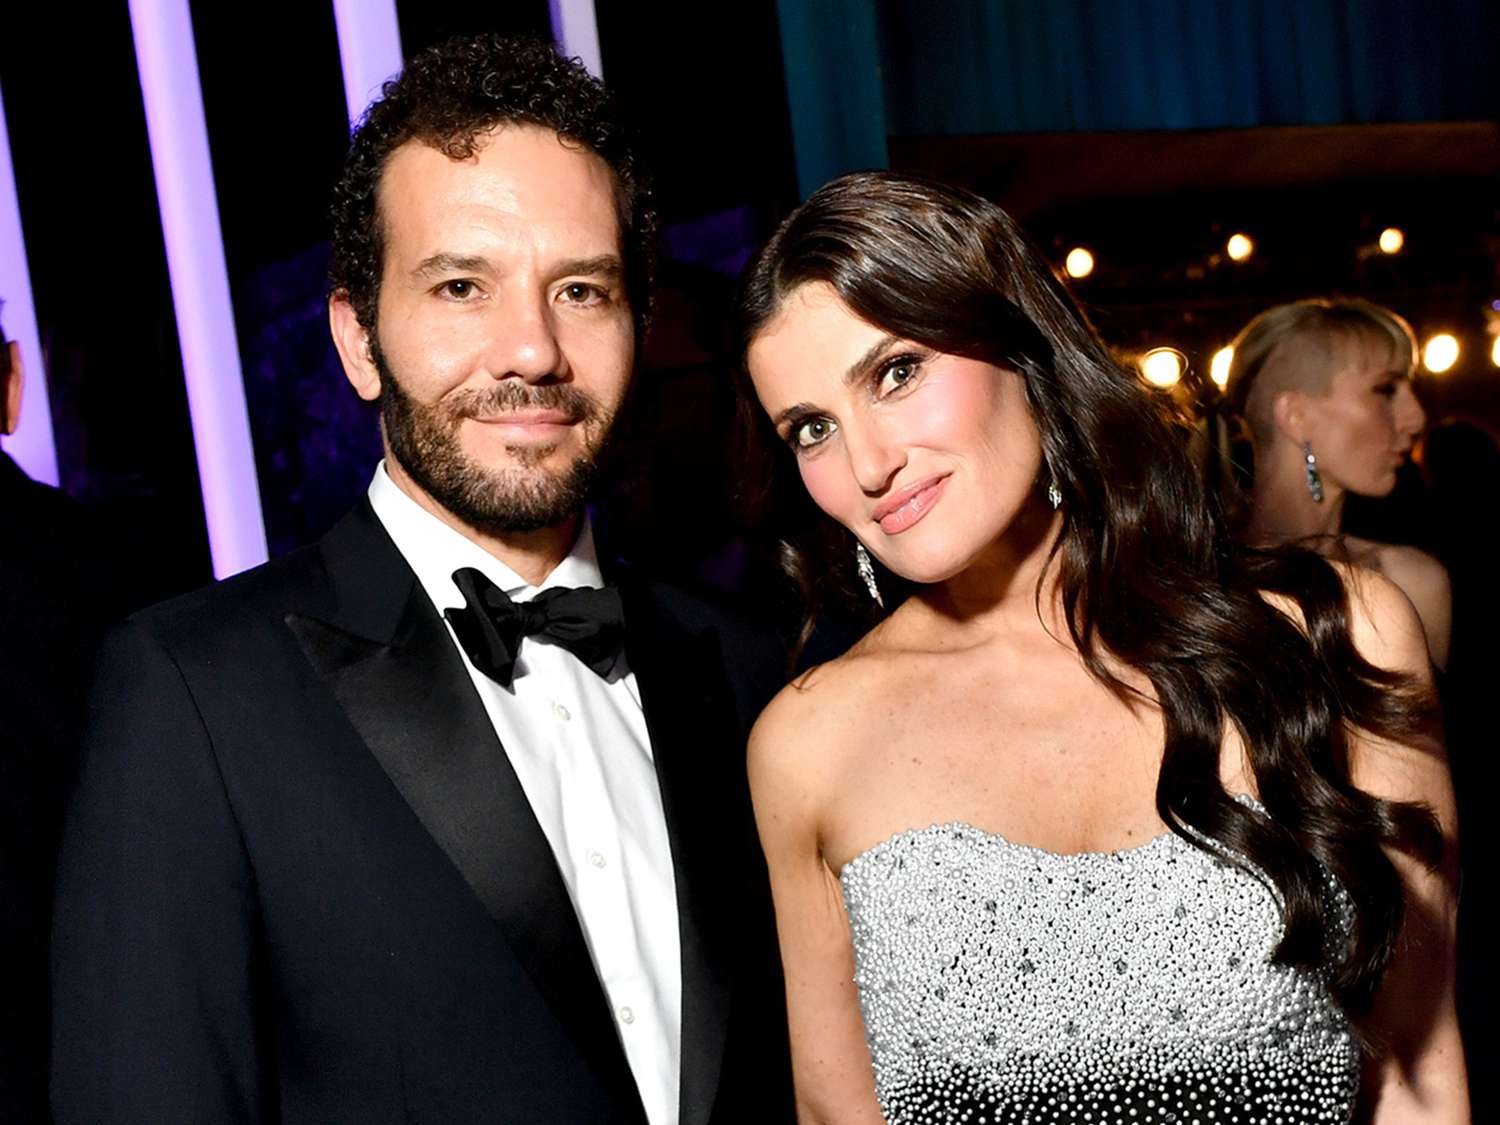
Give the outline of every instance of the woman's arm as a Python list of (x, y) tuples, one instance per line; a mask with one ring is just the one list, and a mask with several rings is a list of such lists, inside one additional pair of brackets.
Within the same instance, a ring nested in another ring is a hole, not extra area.
[(819, 828), (820, 794), (827, 792), (819, 775), (836, 743), (838, 723), (832, 719), (821, 693), (798, 684), (783, 691), (760, 718), (751, 736), (749, 754), (750, 779), (759, 830), (769, 869), (786, 984), (792, 1058), (799, 1121), (806, 1125), (883, 1125), (874, 1091), (873, 1074), (858, 1003), (851, 938), (839, 882), (822, 857)]
[[(1351, 778), (1358, 787), (1381, 798), (1421, 803), (1435, 814), (1445, 840), (1444, 860), (1435, 871), (1412, 856), (1392, 852), (1406, 895), (1404, 921), (1393, 959), (1360, 1026), (1375, 1051), (1366, 1069), (1362, 1100), (1368, 1120), (1378, 1125), (1425, 1123), (1461, 1124), (1470, 1121), (1465, 1067), (1454, 1002), (1454, 962), (1457, 883), (1457, 829), (1452, 785), (1439, 731), (1435, 729), (1422, 737), (1400, 745), (1357, 731), (1351, 743)], [(1428, 644), (1423, 625), (1408, 599), (1394, 583), (1372, 571), (1345, 571), (1350, 591), (1350, 632), (1355, 645), (1368, 661), (1430, 684)]]

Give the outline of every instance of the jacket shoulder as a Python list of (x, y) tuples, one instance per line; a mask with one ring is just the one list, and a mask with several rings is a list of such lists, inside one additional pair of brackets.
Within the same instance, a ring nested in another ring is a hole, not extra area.
[(231, 577), (143, 609), (127, 618), (120, 628), (147, 633), (169, 648), (221, 645), (238, 635), (249, 634), (272, 623), (281, 626), (287, 614), (329, 601), (326, 567), (317, 545), (305, 547)]

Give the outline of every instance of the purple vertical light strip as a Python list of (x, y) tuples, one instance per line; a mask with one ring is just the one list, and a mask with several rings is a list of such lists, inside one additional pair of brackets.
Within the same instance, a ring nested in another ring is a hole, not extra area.
[(222, 579), (266, 560), (267, 548), (217, 204), (188, 0), (131, 0), (129, 5), (180, 343), (214, 576)]
[(594, 77), (603, 80), (602, 55), (594, 0), (550, 0), (551, 25), (555, 44), (563, 55), (578, 58)]
[(23, 403), (17, 432), (4, 439), (4, 448), (32, 478), (55, 486), (59, 480), (48, 392), (33, 299), (3, 101), (0, 96), (0, 299), (5, 305), (0, 315), (7, 337), (19, 343), (24, 376)]
[(382, 83), (402, 70), (403, 60), (395, 0), (332, 0), (349, 118), (352, 126), (379, 92)]

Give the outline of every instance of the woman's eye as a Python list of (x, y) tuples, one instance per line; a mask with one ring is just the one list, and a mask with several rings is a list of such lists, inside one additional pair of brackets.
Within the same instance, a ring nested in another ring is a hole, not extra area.
[(811, 448), (823, 442), (833, 433), (836, 427), (831, 420), (824, 418), (815, 418), (800, 423), (793, 428), (791, 436), (793, 444), (800, 449)]
[(910, 383), (916, 376), (918, 369), (918, 361), (911, 359), (899, 359), (893, 361), (882, 369), (877, 390), (878, 396), (882, 397)]

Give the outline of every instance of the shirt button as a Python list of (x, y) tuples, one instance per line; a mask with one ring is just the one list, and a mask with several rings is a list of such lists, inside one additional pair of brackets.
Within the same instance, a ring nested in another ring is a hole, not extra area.
[(596, 850), (589, 853), (589, 862), (596, 868), (605, 868), (607, 861), (604, 855)]
[(568, 722), (571, 718), (571, 713), (561, 702), (554, 702), (553, 707), (554, 714), (557, 719), (562, 722)]
[(628, 1025), (633, 1023), (635, 1019), (635, 1015), (633, 1009), (628, 1006), (623, 1006), (618, 1010), (619, 1019), (624, 1023)]

